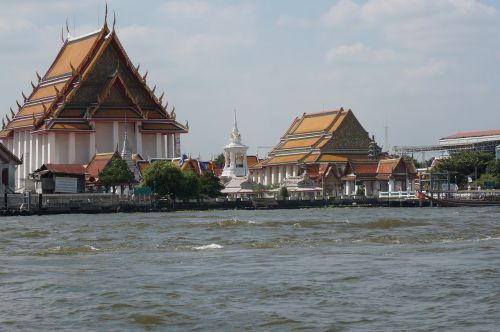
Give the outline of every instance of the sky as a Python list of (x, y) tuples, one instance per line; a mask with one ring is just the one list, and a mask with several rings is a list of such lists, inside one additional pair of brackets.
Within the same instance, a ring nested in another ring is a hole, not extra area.
[[(237, 110), (238, 125), (244, 144), (249, 146), (249, 153), (263, 157), (269, 146), (276, 145), (295, 117), (307, 112), (318, 112), (337, 108), (351, 109), (362, 125), (383, 146), (436, 144), (439, 138), (458, 132), (479, 130), (500, 129), (500, 0), (350, 0), (328, 1), (269, 0), (265, 1), (182, 0), (108, 0), (109, 13), (116, 12), (116, 31), (133, 63), (140, 63), (142, 73), (148, 69), (148, 84), (165, 93), (170, 107), (175, 105), (178, 122), (189, 121), (190, 133), (182, 136), (182, 153), (207, 159), (220, 153), (228, 141), (233, 122), (233, 110)], [(36, 82), (35, 71), (44, 74), (61, 47), (61, 29), (68, 20), (72, 36), (97, 30), (104, 20), (104, 0), (34, 0), (20, 1), (0, 0), (0, 115), (4, 115), (22, 99), (21, 94), (31, 92), (30, 81)], [(388, 126), (388, 142), (384, 137)]]

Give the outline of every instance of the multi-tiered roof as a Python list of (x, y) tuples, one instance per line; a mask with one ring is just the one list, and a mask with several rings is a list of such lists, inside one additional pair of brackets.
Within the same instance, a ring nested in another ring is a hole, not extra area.
[(156, 86), (152, 89), (146, 84), (147, 72), (142, 76), (139, 72), (139, 66), (134, 66), (127, 55), (114, 30), (115, 23), (110, 30), (106, 21), (100, 30), (78, 37), (67, 35), (59, 52), (44, 76), (37, 74), (38, 80), (37, 84), (31, 83), (32, 91), (27, 96), (23, 94), (24, 102), (18, 104), (18, 112), (11, 111), (11, 117), (7, 116), (0, 134), (0, 138), (10, 137), (15, 129), (63, 131), (93, 131), (91, 121), (96, 120), (125, 118), (142, 121), (142, 131), (180, 133), (186, 133), (189, 128), (175, 121), (175, 108), (167, 112), (167, 105), (163, 105), (163, 93), (159, 98), (155, 94)]
[(369, 145), (371, 141), (368, 134), (362, 127), (353, 114), (351, 110), (346, 110), (342, 109), (329, 111), (318, 113), (305, 113), (300, 117), (295, 118), (288, 130), (281, 138), (280, 142), (269, 154), (269, 158), (262, 163), (262, 165), (272, 165), (294, 163), (302, 163), (306, 164), (328, 162), (346, 162), (350, 159), (367, 159)]

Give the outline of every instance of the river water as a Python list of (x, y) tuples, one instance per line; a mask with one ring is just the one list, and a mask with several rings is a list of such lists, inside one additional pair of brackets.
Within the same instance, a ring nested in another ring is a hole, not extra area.
[(391, 208), (323, 208), (317, 209), (261, 211), (226, 211), (11, 217), (0, 217), (0, 330), (45, 331), (134, 331), (138, 330), (199, 331), (250, 330), (275, 331), (402, 331), (498, 331), (500, 324), (500, 208)]

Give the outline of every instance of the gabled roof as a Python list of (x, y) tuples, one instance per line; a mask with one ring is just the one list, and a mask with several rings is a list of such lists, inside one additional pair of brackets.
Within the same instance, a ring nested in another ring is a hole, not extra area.
[(43, 124), (47, 120), (60, 117), (63, 110), (66, 117), (66, 111), (75, 113), (70, 116), (86, 120), (85, 114), (71, 110), (67, 110), (66, 107), (76, 95), (80, 88), (85, 85), (90, 74), (108, 47), (112, 46), (118, 56), (117, 69), (120, 62), (130, 75), (128, 80), (135, 79), (137, 88), (148, 101), (148, 109), (141, 113), (141, 107), (133, 94), (127, 90), (122, 78), (115, 77), (112, 86), (119, 86), (143, 119), (169, 120), (179, 132), (187, 132), (188, 128), (176, 122), (174, 110), (170, 115), (162, 104), (162, 97), (157, 98), (154, 93), (154, 89), (150, 89), (146, 83), (146, 75), (141, 76), (137, 68), (133, 66), (114, 31), (114, 25), (111, 31), (106, 22), (101, 29), (92, 33), (75, 38), (69, 36), (64, 42), (55, 59), (43, 77), (37, 74), (39, 78), (37, 85), (32, 83), (33, 88), (31, 93), (25, 99), (23, 104), (18, 104), (19, 108), (13, 117), (0, 132), (0, 137), (8, 137), (12, 129), (20, 128), (41, 129), (50, 129)]
[(94, 156), (89, 163), (86, 169), (87, 172), (90, 177), (98, 178), (100, 171), (101, 173), (104, 169), (109, 163), (113, 158), (121, 158), (120, 154), (117, 152), (113, 152), (115, 153), (99, 153), (94, 155)]
[(33, 173), (38, 173), (42, 171), (47, 171), (56, 174), (80, 175), (85, 175), (86, 171), (86, 170), (83, 164), (59, 164), (47, 163), (49, 164), (44, 164), (38, 169)]

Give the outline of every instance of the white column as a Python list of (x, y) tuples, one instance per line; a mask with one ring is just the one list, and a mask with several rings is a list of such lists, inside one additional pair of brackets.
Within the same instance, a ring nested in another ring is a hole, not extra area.
[(89, 160), (93, 158), (96, 153), (96, 136), (95, 132), (91, 132), (89, 135)]
[(163, 139), (162, 139), (164, 147), (162, 153), (163, 153), (165, 158), (167, 158), (169, 157), (168, 150), (168, 136), (170, 135), (166, 134), (168, 135), (163, 135)]
[(395, 191), (395, 184), (394, 179), (390, 179), (388, 182), (388, 191), (391, 192)]
[(140, 131), (140, 127), (141, 123), (140, 122), (136, 122), (135, 124), (136, 132), (135, 130), (136, 136), (136, 153), (142, 155), (142, 132)]
[(161, 137), (161, 133), (156, 133), (156, 158), (162, 158), (162, 150)]
[(272, 184), (271, 180), (272, 176), (272, 171), (271, 167), (266, 167), (265, 170), (265, 185), (270, 185)]
[[(16, 148), (18, 157), (20, 158), (23, 156), (22, 145), (22, 138), (23, 134), (22, 132), (18, 132), (17, 135), (17, 144)], [(19, 165), (17, 171), (17, 180), (16, 189), (19, 189), (21, 186), (21, 180), (23, 165)]]
[(292, 174), (293, 176), (297, 176), (298, 172), (298, 166), (294, 165), (292, 167)]
[(119, 150), (119, 148), (118, 143), (119, 145), (119, 123), (116, 121), (114, 121), (113, 124), (113, 147), (114, 149), (118, 147)]
[(34, 169), (38, 169), (38, 168), (40, 165), (40, 163), (39, 163), (41, 159), (40, 156), (40, 136), (39, 134), (35, 134), (35, 156), (34, 160), (35, 166), (34, 164)]
[(171, 134), (167, 134), (166, 136), (167, 142), (166, 140), (167, 148), (166, 146), (167, 152), (167, 158), (173, 158), (173, 135)]
[(230, 151), (229, 156), (230, 154), (230, 163), (229, 167), (233, 169), (236, 167), (235, 159), (235, 155), (234, 151)]
[(41, 161), (39, 166), (40, 166), (46, 163), (47, 159), (47, 136), (46, 134), (42, 134), (40, 138), (41, 142)]
[(23, 182), (23, 186), (25, 186), (25, 181), (27, 177), (29, 171), (30, 157), (31, 159), (29, 152), (29, 144), (28, 146), (29, 140), (29, 131), (24, 131), (23, 140), (23, 151), (24, 157), (22, 170), (23, 170), (22, 180)]
[(174, 134), (174, 156), (176, 157), (180, 157), (181, 155), (180, 138), (180, 134)]
[(345, 193), (346, 195), (350, 195), (351, 187), (351, 183), (350, 181), (346, 181), (345, 186)]
[(56, 157), (57, 158), (56, 152), (56, 148), (55, 146), (56, 142), (55, 137), (55, 133), (53, 132), (49, 132), (48, 135), (47, 140), (48, 140), (47, 144), (48, 152), (47, 159), (47, 163), (57, 163)]
[(36, 170), (37, 165), (36, 164), (36, 160), (37, 148), (35, 144), (35, 140), (37, 135), (35, 134), (30, 133), (30, 173), (31, 173), (35, 170)]
[(278, 166), (278, 180), (277, 180), (279, 184), (281, 184), (283, 179), (283, 166), (281, 165), (282, 166)]
[(273, 185), (275, 184), (277, 179), (276, 178), (276, 171), (275, 173), (276, 167), (271, 167), (271, 179), (270, 184)]
[(76, 149), (75, 134), (76, 133), (73, 132), (69, 133), (68, 150), (68, 163), (70, 164), (74, 164), (76, 160)]

